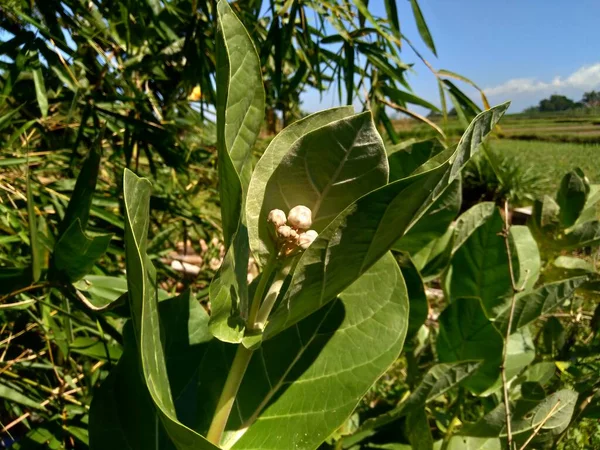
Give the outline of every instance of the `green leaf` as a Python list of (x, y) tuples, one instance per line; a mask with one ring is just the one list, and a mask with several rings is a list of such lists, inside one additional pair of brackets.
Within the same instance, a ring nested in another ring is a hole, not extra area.
[(437, 139), (430, 139), (430, 140), (411, 142), (408, 146), (404, 143), (391, 147), (388, 151), (388, 158), (390, 170), (390, 183), (412, 175), (417, 169), (429, 160), (444, 150), (444, 148)]
[(74, 282), (80, 279), (90, 272), (96, 262), (107, 250), (112, 238), (112, 234), (100, 235), (89, 238), (83, 230), (78, 217), (61, 236), (55, 245), (53, 256), (53, 269), (59, 278), (65, 277), (69, 282)]
[[(160, 449), (170, 449), (174, 447), (170, 444), (158, 417), (149, 392), (141, 376), (140, 360), (130, 321), (124, 328), (124, 352), (117, 366), (103, 383), (93, 397), (90, 413), (90, 439), (92, 449), (119, 448), (128, 448), (143, 450), (151, 448)], [(189, 363), (201, 360), (208, 348), (206, 344), (212, 338), (207, 328), (208, 316), (201, 305), (191, 296), (189, 290), (180, 295), (159, 303), (159, 312), (164, 332), (164, 345), (168, 373), (178, 415), (185, 422), (194, 422), (190, 415), (188, 397), (194, 392), (197, 374), (196, 365)], [(175, 442), (178, 448), (184, 448), (179, 442)], [(106, 432), (114, 429), (114, 433)]]
[(58, 237), (53, 252), (50, 269), (49, 279), (65, 279), (71, 282), (77, 281), (90, 272), (96, 262), (106, 251), (113, 235), (108, 234), (89, 237), (86, 232), (93, 194), (96, 186), (100, 162), (100, 152), (94, 147), (84, 162), (78, 177), (63, 219), (60, 223)]
[(92, 198), (96, 187), (101, 159), (99, 148), (99, 142), (97, 142), (90, 151), (82, 166), (76, 181), (74, 189), (70, 199), (63, 219), (59, 227), (58, 240), (64, 234), (69, 227), (78, 219), (84, 232), (87, 228), (90, 210), (92, 202)]
[(119, 305), (126, 301), (126, 297), (124, 295), (127, 291), (127, 282), (125, 278), (121, 278), (108, 276), (88, 275), (73, 285), (80, 291), (88, 293), (87, 306), (94, 310), (99, 311), (110, 309)]
[(249, 301), (248, 297), (247, 274), (249, 250), (246, 231), (244, 227), (241, 232), (234, 234), (232, 244), (229, 248), (218, 271), (209, 288), (209, 296), (211, 303), (211, 310), (210, 327), (211, 333), (221, 341), (233, 343), (241, 342), (244, 335), (245, 321), (247, 314)]
[(295, 141), (267, 182), (258, 222), (259, 235), (265, 247), (273, 252), (273, 236), (266, 219), (270, 210), (277, 208), (287, 213), (293, 206), (304, 205), (312, 209), (313, 229), (320, 232), (343, 210), (358, 198), (386, 184), (388, 180), (388, 166), (383, 142), (377, 131), (370, 111), (340, 119), (308, 132)]
[(41, 405), (41, 402), (34, 400), (15, 389), (8, 386), (4, 384), (0, 384), (0, 398), (3, 398), (11, 402), (15, 402), (28, 407), (38, 410), (42, 410), (46, 409)]
[[(402, 275), (392, 255), (388, 253), (359, 279), (344, 291), (338, 299), (282, 333), (275, 339), (264, 342), (252, 358), (238, 396), (237, 408), (241, 417), (233, 414), (228, 425), (229, 430), (241, 428), (240, 432), (231, 434), (227, 446), (234, 442), (233, 449), (314, 449), (346, 421), (363, 395), (397, 357), (402, 347), (406, 333), (408, 318), (408, 298)], [(202, 372), (216, 361), (208, 358)]]
[(421, 408), (408, 414), (406, 424), (407, 436), (413, 450), (433, 450), (433, 438), (425, 409)]
[(434, 112), (439, 112), (439, 108), (431, 103), (407, 91), (402, 91), (390, 85), (383, 85), (380, 90), (394, 102), (404, 106), (408, 103), (420, 106)]
[(435, 56), (437, 56), (436, 48), (428, 27), (417, 0), (410, 0), (413, 12), (417, 27), (422, 39)]
[[(524, 442), (534, 431), (541, 424), (539, 435), (546, 433), (555, 436), (564, 430), (572, 418), (578, 395), (575, 391), (564, 389), (550, 395), (538, 404), (533, 404), (527, 400), (519, 400), (511, 407), (511, 429), (514, 438), (520, 442)], [(474, 424), (466, 427), (461, 434), (468, 436), (493, 438), (506, 436), (506, 418), (504, 404), (501, 403), (495, 408)]]
[(171, 440), (180, 449), (200, 450), (217, 448), (203, 437), (178, 421), (167, 375), (167, 370), (161, 338), (156, 281), (156, 271), (146, 253), (149, 221), (149, 205), (151, 186), (148, 180), (139, 178), (126, 168), (124, 175), (123, 187), (126, 213), (125, 228), (126, 270), (127, 270), (129, 299), (135, 337), (141, 362), (141, 367), (144, 380), (162, 423)]
[(586, 203), (590, 188), (589, 183), (581, 169), (575, 169), (565, 175), (561, 181), (560, 187), (556, 197), (556, 201), (560, 208), (559, 216), (560, 222), (563, 227), (568, 228), (576, 222)]
[[(532, 292), (520, 294), (516, 300), (513, 317), (512, 332), (527, 325), (549, 311), (563, 303), (573, 295), (576, 289), (586, 281), (586, 277), (577, 277), (549, 284), (544, 285)], [(508, 319), (510, 312), (510, 305), (506, 305), (503, 311), (500, 310), (494, 324), (503, 334), (508, 326)]]
[(483, 438), (458, 435), (454, 435), (449, 439), (447, 450), (502, 450), (503, 448), (500, 439), (496, 438)]
[(401, 259), (399, 264), (405, 281), (410, 302), (407, 338), (409, 340), (414, 336), (425, 322), (429, 311), (429, 307), (427, 298), (425, 292), (423, 281), (419, 272), (408, 256)]
[(26, 181), (27, 208), (31, 254), (32, 261), (31, 264), (31, 276), (32, 282), (36, 282), (41, 278), (42, 264), (40, 249), (40, 244), (38, 241), (38, 230), (36, 217), (34, 200), (29, 173), (28, 171)]
[(45, 86), (44, 79), (41, 68), (32, 70), (32, 72), (35, 89), (36, 96), (39, 107), (43, 118), (46, 119), (48, 112), (48, 101), (47, 94)]
[(400, 25), (398, 16), (398, 12), (396, 2), (396, 0), (384, 0), (387, 16), (387, 17), (390, 22), (392, 30), (397, 39), (401, 42), (401, 36)]
[(362, 424), (356, 433), (343, 439), (343, 448), (349, 448), (367, 438), (375, 434), (377, 429), (395, 421), (412, 411), (416, 411), (445, 393), (446, 392), (474, 373), (481, 365), (481, 363), (472, 361), (464, 361), (459, 363), (447, 364), (438, 364), (430, 368), (419, 385), (411, 395), (403, 402), (395, 408), (388, 412), (377, 417), (369, 419)]
[(482, 141), (509, 106), (505, 104), (482, 113), (471, 125), (461, 139), (454, 154), (445, 162), (434, 169), (387, 185), (364, 196), (344, 210), (337, 218), (324, 229), (313, 243), (302, 255), (295, 270), (288, 290), (281, 305), (272, 316), (265, 331), (266, 337), (270, 337), (300, 320), (324, 305), (355, 280), (391, 248), (410, 226), (418, 220), (457, 177), (465, 163), (478, 149)]
[[(475, 229), (459, 248), (455, 251), (451, 261), (447, 277), (448, 277), (449, 295), (451, 300), (463, 297), (475, 297), (480, 298), (486, 311), (490, 313), (499, 306), (505, 303), (505, 299), (512, 291), (508, 260), (504, 239), (501, 234), (504, 227), (503, 219), (496, 208), (485, 222)], [(519, 269), (518, 263), (513, 267), (516, 273)], [(515, 257), (513, 262), (519, 262)]]
[(253, 43), (245, 28), (225, 0), (220, 0), (217, 6), (218, 17), (217, 54), (217, 138), (219, 181), (223, 233), (227, 252), (224, 262), (210, 288), (211, 303), (216, 313), (212, 321), (211, 329), (219, 339), (231, 342), (239, 342), (243, 333), (241, 323), (248, 307), (247, 290), (247, 267), (249, 254), (248, 235), (245, 223), (245, 202), (252, 171), (252, 148), (260, 131), (264, 115), (265, 97), (259, 58)]
[(394, 246), (394, 250), (405, 251), (412, 255), (420, 251), (432, 241), (437, 239), (445, 235), (449, 227), (458, 214), (462, 200), (462, 192), (460, 179), (456, 179), (442, 195), (434, 202), (429, 211), (418, 220), (415, 224)]
[(464, 385), (476, 393), (481, 393), (490, 387), (498, 378), (503, 350), (503, 341), (502, 337), (485, 315), (480, 299), (474, 298), (460, 298), (453, 301), (441, 314), (439, 318), (440, 328), (437, 343), (437, 350), (440, 361), (449, 363), (470, 360), (483, 360), (483, 364), (476, 374), (466, 380)]
[(519, 225), (512, 225), (510, 228), (510, 237), (513, 247), (514, 256), (518, 261), (518, 272), (514, 274), (516, 283), (519, 289), (532, 289), (538, 280), (541, 269), (541, 259), (538, 246), (528, 227)]
[(456, 236), (454, 242), (454, 247), (453, 252), (460, 248), (471, 235), (493, 215), (496, 208), (495, 204), (492, 202), (482, 202), (472, 207), (461, 215), (457, 220), (456, 227)]
[(252, 148), (258, 135), (264, 116), (265, 98), (259, 57), (252, 41), (243, 25), (233, 12), (227, 1), (221, 0), (217, 4), (218, 20), (217, 57), (217, 142), (219, 157), (219, 182), (224, 235), (227, 248), (236, 233), (243, 209), (243, 204), (252, 172)]
[(266, 226), (266, 215), (261, 215), (261, 210), (265, 201), (265, 194), (268, 182), (279, 164), (295, 142), (306, 134), (328, 124), (349, 116), (353, 113), (353, 107), (341, 107), (327, 110), (310, 115), (292, 124), (284, 129), (272, 140), (255, 167), (249, 187), (246, 208), (246, 213), (250, 247), (254, 256), (261, 259), (264, 264), (272, 247), (272, 238)]

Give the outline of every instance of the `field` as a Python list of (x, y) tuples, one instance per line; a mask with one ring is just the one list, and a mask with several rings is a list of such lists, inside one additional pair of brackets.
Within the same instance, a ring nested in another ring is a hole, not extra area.
[(592, 183), (600, 183), (600, 141), (596, 143), (574, 143), (548, 142), (541, 140), (530, 140), (496, 139), (491, 142), (491, 147), (494, 152), (506, 156), (516, 158), (525, 167), (529, 167), (536, 176), (540, 178), (540, 182), (544, 187), (544, 193), (550, 195), (556, 191), (563, 175), (568, 171), (577, 167), (581, 168), (588, 177)]
[[(545, 194), (554, 195), (563, 175), (570, 170), (577, 167), (581, 168), (592, 183), (600, 183), (600, 114), (577, 115), (575, 114), (555, 113), (530, 115), (512, 114), (503, 118), (495, 136), (490, 143), (490, 148), (498, 155), (507, 157), (531, 173), (538, 182), (533, 190), (537, 196)], [(397, 132), (401, 140), (416, 135), (420, 137), (434, 136), (428, 125), (415, 125), (413, 121), (400, 120), (395, 122)], [(456, 118), (451, 118), (444, 128), (451, 140), (459, 138), (463, 129)]]

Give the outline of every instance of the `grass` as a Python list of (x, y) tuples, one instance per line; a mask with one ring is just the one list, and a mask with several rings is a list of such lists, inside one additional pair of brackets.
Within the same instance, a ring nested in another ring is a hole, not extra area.
[(542, 180), (544, 190), (540, 194), (554, 195), (565, 173), (577, 167), (581, 168), (588, 177), (591, 183), (600, 183), (600, 144), (562, 143), (538, 141), (529, 141), (505, 139), (497, 139), (491, 142), (491, 150), (522, 160), (524, 165), (530, 165)]

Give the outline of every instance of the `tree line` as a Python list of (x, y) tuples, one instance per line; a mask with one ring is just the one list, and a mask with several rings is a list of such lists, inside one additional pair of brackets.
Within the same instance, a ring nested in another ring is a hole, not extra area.
[(525, 113), (548, 112), (557, 112), (577, 109), (594, 108), (600, 107), (600, 91), (593, 90), (584, 93), (581, 100), (577, 102), (563, 95), (553, 94), (548, 98), (541, 100), (537, 106), (533, 106), (528, 108), (523, 111)]

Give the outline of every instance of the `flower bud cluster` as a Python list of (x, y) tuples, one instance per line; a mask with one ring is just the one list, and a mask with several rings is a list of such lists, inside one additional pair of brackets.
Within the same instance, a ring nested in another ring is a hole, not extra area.
[(299, 205), (291, 209), (287, 216), (282, 210), (276, 209), (270, 211), (268, 218), (268, 222), (274, 226), (278, 240), (282, 243), (282, 249), (285, 254), (290, 254), (293, 250), (298, 249), (306, 250), (316, 238), (319, 234), (314, 230), (310, 229), (312, 222), (312, 211), (307, 206)]

